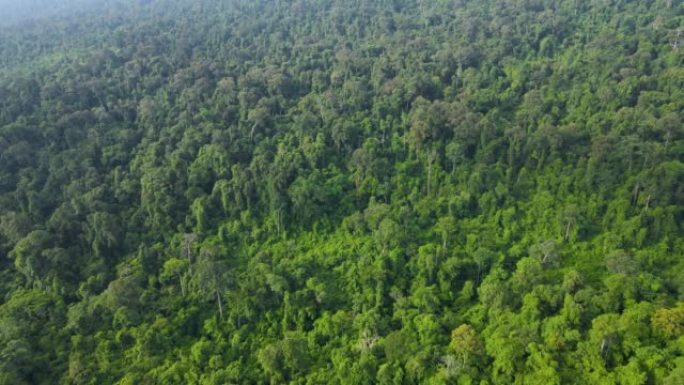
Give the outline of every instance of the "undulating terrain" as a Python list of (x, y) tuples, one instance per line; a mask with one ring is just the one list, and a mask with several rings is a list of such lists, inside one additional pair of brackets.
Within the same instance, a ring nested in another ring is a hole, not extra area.
[(0, 385), (135, 384), (521, 384), (684, 385), (684, 3), (677, 0), (377, 0), (115, 0), (26, 1), (0, 0), (0, 142)]

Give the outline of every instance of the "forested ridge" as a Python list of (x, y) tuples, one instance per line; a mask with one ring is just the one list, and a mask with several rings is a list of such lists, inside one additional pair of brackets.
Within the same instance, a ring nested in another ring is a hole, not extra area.
[(245, 0), (73, 1), (51, 6), (44, 0), (8, 4), (8, 17), (0, 27), (0, 384), (28, 384), (684, 384), (684, 4), (676, 0), (434, 0)]

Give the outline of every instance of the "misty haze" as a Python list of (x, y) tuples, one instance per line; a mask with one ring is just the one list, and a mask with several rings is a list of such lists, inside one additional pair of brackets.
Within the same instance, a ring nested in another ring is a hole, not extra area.
[(684, 2), (668, 0), (17, 0), (0, 0), (0, 385), (258, 384), (684, 385)]

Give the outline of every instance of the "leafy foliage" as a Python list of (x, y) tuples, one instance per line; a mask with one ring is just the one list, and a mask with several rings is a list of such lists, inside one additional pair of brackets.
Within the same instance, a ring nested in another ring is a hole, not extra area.
[(681, 116), (684, 111), (684, 3), (673, 1), (490, 1), (188, 0), (95, 2), (80, 0), (50, 8), (44, 1), (31, 0), (23, 7), (13, 3), (0, 30), (0, 384), (225, 384), (229, 383), (432, 384), (681, 384), (684, 377), (684, 129)]

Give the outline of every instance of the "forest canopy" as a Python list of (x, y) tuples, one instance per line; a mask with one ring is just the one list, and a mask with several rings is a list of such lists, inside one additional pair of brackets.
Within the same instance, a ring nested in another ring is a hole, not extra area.
[(422, 0), (202, 0), (26, 2), (0, 0), (8, 16), (0, 26), (0, 385), (99, 384), (684, 384), (684, 5), (681, 1)]

